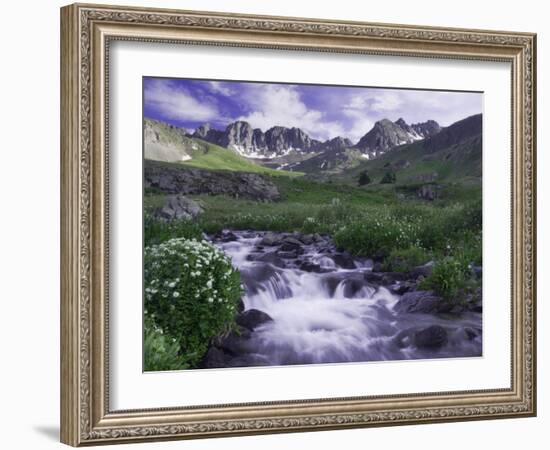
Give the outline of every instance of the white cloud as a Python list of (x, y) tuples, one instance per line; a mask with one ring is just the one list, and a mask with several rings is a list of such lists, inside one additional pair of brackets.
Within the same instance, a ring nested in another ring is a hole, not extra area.
[(398, 92), (392, 91), (383, 91), (375, 95), (371, 100), (370, 106), (373, 110), (380, 111), (394, 111), (400, 109), (403, 105), (403, 100)]
[(351, 126), (348, 130), (346, 135), (354, 144), (358, 142), (365, 134), (371, 130), (374, 125), (374, 121), (363, 115), (358, 117), (353, 121)]
[(207, 121), (215, 121), (220, 119), (220, 115), (217, 106), (207, 101), (200, 101), (192, 96), (185, 89), (180, 88), (169, 80), (158, 79), (160, 80), (153, 80), (146, 85), (144, 95), (145, 103), (156, 110), (166, 119), (178, 120)]
[(408, 90), (364, 89), (366, 90), (348, 91), (342, 100), (342, 114), (350, 120), (348, 128), (348, 136), (355, 142), (373, 127), (375, 122), (384, 118), (394, 121), (401, 117), (409, 123), (422, 122), (431, 119), (438, 121), (442, 126), (447, 126), (470, 115), (482, 113), (482, 96), (477, 93), (447, 92), (437, 91)]
[(259, 84), (249, 86), (243, 94), (243, 99), (252, 111), (238, 119), (249, 122), (255, 128), (259, 128), (265, 131), (274, 126), (296, 127), (300, 128), (314, 138), (323, 140), (342, 135), (344, 131), (340, 123), (332, 121), (325, 121), (323, 112), (308, 108), (301, 99), (298, 91), (293, 86)]
[(218, 81), (210, 81), (209, 84), (211, 91), (217, 93), (221, 94), (225, 96), (230, 96), (234, 94), (234, 91), (229, 87), (227, 83), (225, 83)]
[(344, 108), (352, 110), (363, 110), (384, 111), (394, 111), (402, 107), (404, 102), (402, 97), (399, 92), (385, 90), (377, 91), (369, 89), (362, 92), (360, 91), (355, 91)]

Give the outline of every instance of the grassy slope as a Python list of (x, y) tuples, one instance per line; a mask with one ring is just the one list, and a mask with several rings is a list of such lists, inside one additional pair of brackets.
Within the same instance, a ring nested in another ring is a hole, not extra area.
[[(153, 154), (169, 156), (179, 153), (172, 161), (163, 158), (159, 160), (167, 163), (177, 163), (199, 168), (214, 170), (224, 170), (261, 173), (271, 175), (282, 175), (294, 177), (304, 175), (299, 172), (279, 171), (260, 165), (253, 161), (241, 156), (232, 150), (224, 148), (197, 138), (193, 138), (186, 135), (184, 130), (159, 121), (145, 118), (144, 123), (146, 134), (146, 158), (158, 160)], [(158, 142), (147, 142), (148, 135), (156, 132)], [(182, 155), (188, 155), (192, 160), (179, 161)], [(147, 154), (149, 149), (153, 156)]]
[(364, 160), (358, 150), (352, 148), (323, 153), (314, 156), (300, 163), (295, 166), (296, 170), (308, 173), (318, 177), (321, 179), (331, 175), (337, 175), (347, 170), (357, 167)]
[(303, 175), (303, 173), (280, 170), (276, 170), (261, 166), (239, 155), (235, 152), (198, 139), (192, 139), (199, 144), (196, 149), (192, 149), (189, 153), (192, 159), (181, 163), (185, 165), (200, 168), (214, 170), (226, 170), (248, 172), (259, 173), (276, 176), (284, 176), (295, 177)]
[[(272, 182), (277, 185), (282, 197), (281, 201), (268, 203), (222, 196), (197, 195), (190, 197), (201, 202), (206, 207), (201, 219), (204, 224), (230, 226), (232, 217), (241, 216), (258, 217), (251, 220), (250, 224), (256, 223), (257, 228), (273, 229), (281, 231), (291, 231), (300, 229), (307, 217), (315, 217), (324, 209), (331, 209), (333, 201), (359, 209), (371, 207), (382, 207), (396, 202), (395, 197), (392, 193), (378, 192), (370, 192), (353, 186), (328, 183), (320, 183), (300, 177), (288, 177), (280, 176), (281, 171), (276, 171), (277, 176), (269, 177)], [(145, 209), (161, 207), (164, 203), (164, 194), (147, 193), (144, 199)], [(246, 229), (247, 221), (243, 218), (241, 222)], [(233, 222), (233, 226), (239, 225)]]
[(338, 180), (348, 182), (355, 183), (361, 171), (367, 170), (373, 183), (379, 183), (384, 174), (388, 171), (393, 163), (402, 160), (409, 161), (410, 167), (394, 170), (397, 176), (396, 185), (402, 185), (422, 183), (420, 176), (436, 172), (438, 173), (437, 181), (458, 182), (469, 184), (481, 181), (481, 138), (477, 135), (468, 140), (433, 153), (427, 154), (422, 142), (401, 146), (376, 159), (363, 162), (358, 166), (344, 172)]

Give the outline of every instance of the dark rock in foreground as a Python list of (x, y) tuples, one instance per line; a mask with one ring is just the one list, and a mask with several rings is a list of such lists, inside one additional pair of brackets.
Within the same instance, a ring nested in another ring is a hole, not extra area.
[(237, 355), (248, 352), (248, 341), (251, 335), (251, 331), (245, 327), (238, 326), (236, 330), (232, 331), (227, 334), (215, 337), (212, 341), (210, 347), (214, 347), (230, 355)]
[(444, 303), (442, 298), (434, 294), (433, 291), (414, 291), (405, 293), (394, 307), (394, 311), (401, 313), (434, 313), (441, 312), (446, 309), (447, 305)]
[(415, 333), (414, 337), (414, 341), (415, 345), (419, 348), (432, 349), (438, 349), (442, 347), (447, 343), (448, 339), (447, 333), (445, 329), (438, 325), (433, 325)]
[(270, 322), (274, 320), (266, 313), (262, 311), (255, 309), (249, 309), (237, 315), (236, 320), (237, 324), (251, 331), (263, 324), (267, 322)]
[(238, 240), (238, 237), (230, 230), (222, 230), (222, 231), (218, 233), (214, 236), (217, 241), (222, 242), (233, 242)]
[(211, 346), (208, 350), (202, 361), (199, 365), (200, 368), (206, 368), (204, 369), (226, 367), (231, 360), (232, 356), (226, 353), (221, 349), (217, 347)]
[(280, 199), (280, 194), (276, 186), (260, 174), (244, 172), (220, 171), (213, 171), (155, 162), (146, 160), (144, 174), (144, 184), (146, 188), (154, 188), (169, 194), (177, 194), (194, 195), (198, 194), (221, 195), (227, 195), (238, 198), (246, 198), (261, 201), (274, 201)]
[(349, 253), (345, 252), (335, 254), (331, 256), (335, 264), (344, 269), (354, 269), (356, 268), (355, 263), (353, 258)]
[(273, 246), (280, 245), (282, 241), (282, 236), (280, 233), (268, 232), (264, 235), (264, 236), (260, 242), (260, 245), (265, 246)]

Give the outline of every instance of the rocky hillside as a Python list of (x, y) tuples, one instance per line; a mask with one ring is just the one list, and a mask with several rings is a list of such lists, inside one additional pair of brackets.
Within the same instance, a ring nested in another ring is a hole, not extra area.
[(455, 145), (472, 136), (481, 135), (482, 131), (482, 115), (478, 114), (461, 120), (446, 128), (436, 135), (425, 141), (423, 147), (429, 152), (433, 152), (439, 149)]
[(163, 122), (149, 119), (144, 119), (144, 153), (146, 158), (159, 161), (173, 162), (190, 160), (192, 151), (199, 148), (201, 145), (188, 137), (185, 130)]
[(146, 160), (144, 168), (144, 187), (168, 194), (196, 195), (200, 194), (217, 195), (225, 195), (237, 198), (244, 198), (259, 201), (271, 201), (278, 200), (280, 196), (278, 189), (271, 181), (257, 173), (209, 170), (187, 167), (183, 165), (157, 162)]
[(353, 168), (345, 170), (339, 176), (347, 179), (351, 182), (356, 183), (361, 172), (367, 171), (373, 184), (378, 184), (385, 174), (389, 172), (396, 175), (396, 184), (401, 185), (407, 184), (414, 185), (429, 183), (433, 184), (447, 181), (478, 184), (481, 180), (482, 170), (482, 115), (478, 114), (459, 121), (443, 129), (439, 132), (425, 139), (397, 147), (372, 160), (364, 160)]

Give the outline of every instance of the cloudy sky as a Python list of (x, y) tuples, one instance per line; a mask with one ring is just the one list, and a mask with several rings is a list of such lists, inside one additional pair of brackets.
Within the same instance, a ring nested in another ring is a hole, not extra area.
[(194, 80), (144, 77), (144, 117), (156, 119), (192, 130), (204, 123), (209, 123), (215, 128), (224, 129), (226, 125), (237, 120), (246, 120), (254, 127), (265, 131), (273, 126), (299, 127), (316, 139), (323, 140), (339, 136), (347, 137), (356, 142), (380, 119), (387, 118), (394, 121), (401, 117), (409, 124), (433, 119), (445, 126), (471, 115), (482, 112), (482, 94), (475, 93), (333, 86)]

